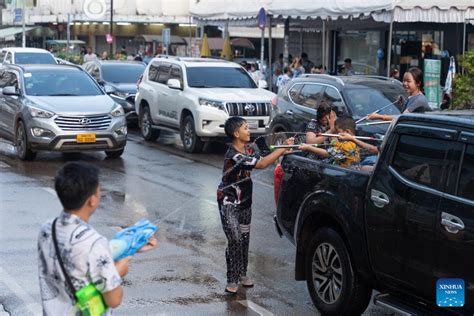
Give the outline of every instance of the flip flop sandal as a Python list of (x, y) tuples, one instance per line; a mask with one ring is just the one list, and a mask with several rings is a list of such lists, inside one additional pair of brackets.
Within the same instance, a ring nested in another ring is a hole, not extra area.
[(225, 292), (232, 294), (237, 294), (238, 288), (237, 284), (233, 283), (229, 284), (228, 284), (225, 289)]

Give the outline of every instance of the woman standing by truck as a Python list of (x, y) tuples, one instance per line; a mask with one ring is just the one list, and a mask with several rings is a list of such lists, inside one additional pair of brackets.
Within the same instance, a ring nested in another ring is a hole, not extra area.
[[(423, 74), (421, 70), (416, 67), (412, 67), (404, 74), (403, 81), (403, 85), (409, 96), (407, 101), (406, 101), (403, 113), (423, 113), (428, 111), (432, 111), (431, 107), (430, 107), (426, 98), (423, 93)], [(376, 113), (372, 113), (366, 118), (369, 120), (379, 120), (390, 121), (393, 119), (393, 115), (383, 115)]]

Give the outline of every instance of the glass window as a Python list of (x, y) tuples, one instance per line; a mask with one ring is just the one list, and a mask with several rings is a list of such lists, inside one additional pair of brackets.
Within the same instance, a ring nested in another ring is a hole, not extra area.
[(34, 96), (88, 96), (103, 95), (102, 91), (93, 79), (92, 79), (82, 71), (70, 70), (53, 71), (50, 69), (44, 70), (33, 70), (27, 75), (25, 74), (24, 80), (25, 84), (26, 94)]
[(322, 97), (322, 93), (324, 89), (324, 86), (316, 84), (305, 84), (301, 90), (299, 94), (299, 99), (295, 100), (298, 104), (315, 109), (318, 107)]
[(8, 52), (6, 57), (5, 62), (10, 63), (12, 63), (12, 54), (9, 52)]
[(57, 64), (56, 60), (54, 58), (51, 54), (47, 53), (16, 53), (15, 56), (15, 63), (18, 64)]
[(3, 51), (1, 52), (0, 53), (0, 63), (3, 62), (5, 57), (6, 53), (7, 52)]
[(406, 135), (400, 135), (400, 136), (391, 166), (401, 175), (407, 179), (417, 183), (440, 191), (444, 191), (444, 182), (443, 178), (449, 173), (454, 171), (450, 169), (450, 165), (455, 165), (459, 163), (460, 156), (452, 153), (459, 147), (459, 143), (431, 138)]
[(384, 47), (380, 39), (381, 31), (344, 31), (338, 32), (337, 39), (337, 69), (340, 70), (344, 65), (344, 60), (347, 58), (351, 58), (352, 62), (352, 70), (354, 74), (367, 75), (374, 75), (378, 74), (382, 63), (377, 60), (377, 52), (380, 47)]
[(181, 71), (180, 67), (173, 65), (171, 69), (170, 78), (171, 79), (178, 79), (180, 82), (182, 86), (183, 84), (183, 83)]
[(11, 72), (7, 71), (4, 71), (0, 76), (0, 88), (3, 88), (7, 86), (17, 86), (17, 78), (15, 74)]
[(468, 145), (464, 156), (463, 161), (459, 183), (458, 195), (460, 196), (474, 201), (474, 145)]
[(349, 88), (344, 90), (344, 93), (349, 106), (355, 118), (360, 118), (365, 116), (386, 106), (389, 106), (378, 113), (380, 114), (395, 115), (399, 115), (400, 111), (394, 104), (390, 105), (391, 101), (379, 91), (374, 89), (361, 87), (359, 88)]
[(169, 78), (170, 74), (170, 70), (171, 66), (162, 64), (163, 65), (160, 65), (158, 74), (158, 78), (157, 82), (164, 84), (166, 84)]
[(289, 91), (289, 95), (292, 101), (296, 103), (298, 103), (299, 97), (299, 91), (303, 85), (301, 84), (296, 84), (292, 86)]
[(143, 72), (145, 68), (145, 65), (136, 63), (138, 64), (106, 64), (102, 65), (102, 76), (104, 81), (115, 83), (136, 83)]
[(335, 88), (331, 87), (326, 87), (325, 92), (324, 90), (323, 100), (327, 101), (330, 105), (332, 105), (337, 115), (338, 116), (342, 116), (347, 115), (347, 109), (339, 93)]
[(148, 79), (151, 81), (157, 81), (158, 77), (158, 74), (159, 64), (152, 64), (149, 69), (148, 72)]
[(255, 82), (243, 68), (225, 67), (189, 67), (186, 68), (188, 84), (189, 87), (200, 88), (258, 88)]

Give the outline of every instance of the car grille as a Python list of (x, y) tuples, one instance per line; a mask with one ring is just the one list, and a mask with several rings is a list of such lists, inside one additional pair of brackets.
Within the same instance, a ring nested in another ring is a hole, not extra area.
[(268, 116), (270, 112), (270, 103), (226, 103), (226, 108), (230, 116)]
[(111, 117), (108, 115), (96, 115), (94, 116), (58, 116), (55, 120), (55, 122), (60, 129), (68, 131), (81, 130), (107, 130), (111, 122)]

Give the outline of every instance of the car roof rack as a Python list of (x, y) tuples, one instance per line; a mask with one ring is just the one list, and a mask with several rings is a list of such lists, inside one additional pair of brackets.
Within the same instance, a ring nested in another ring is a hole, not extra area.
[(156, 55), (155, 58), (160, 58), (173, 59), (179, 61), (181, 61), (181, 58), (178, 56), (174, 56), (170, 55), (158, 54), (160, 55)]
[(319, 77), (323, 77), (329, 79), (335, 80), (339, 83), (344, 86), (345, 84), (343, 80), (341, 78), (334, 76), (326, 74), (303, 74), (299, 77), (304, 77), (309, 78), (313, 77), (314, 78)]
[(392, 78), (384, 76), (376, 75), (359, 75), (359, 76), (367, 78), (377, 79), (386, 81), (395, 82), (401, 84), (403, 83), (398, 80), (393, 78)]

